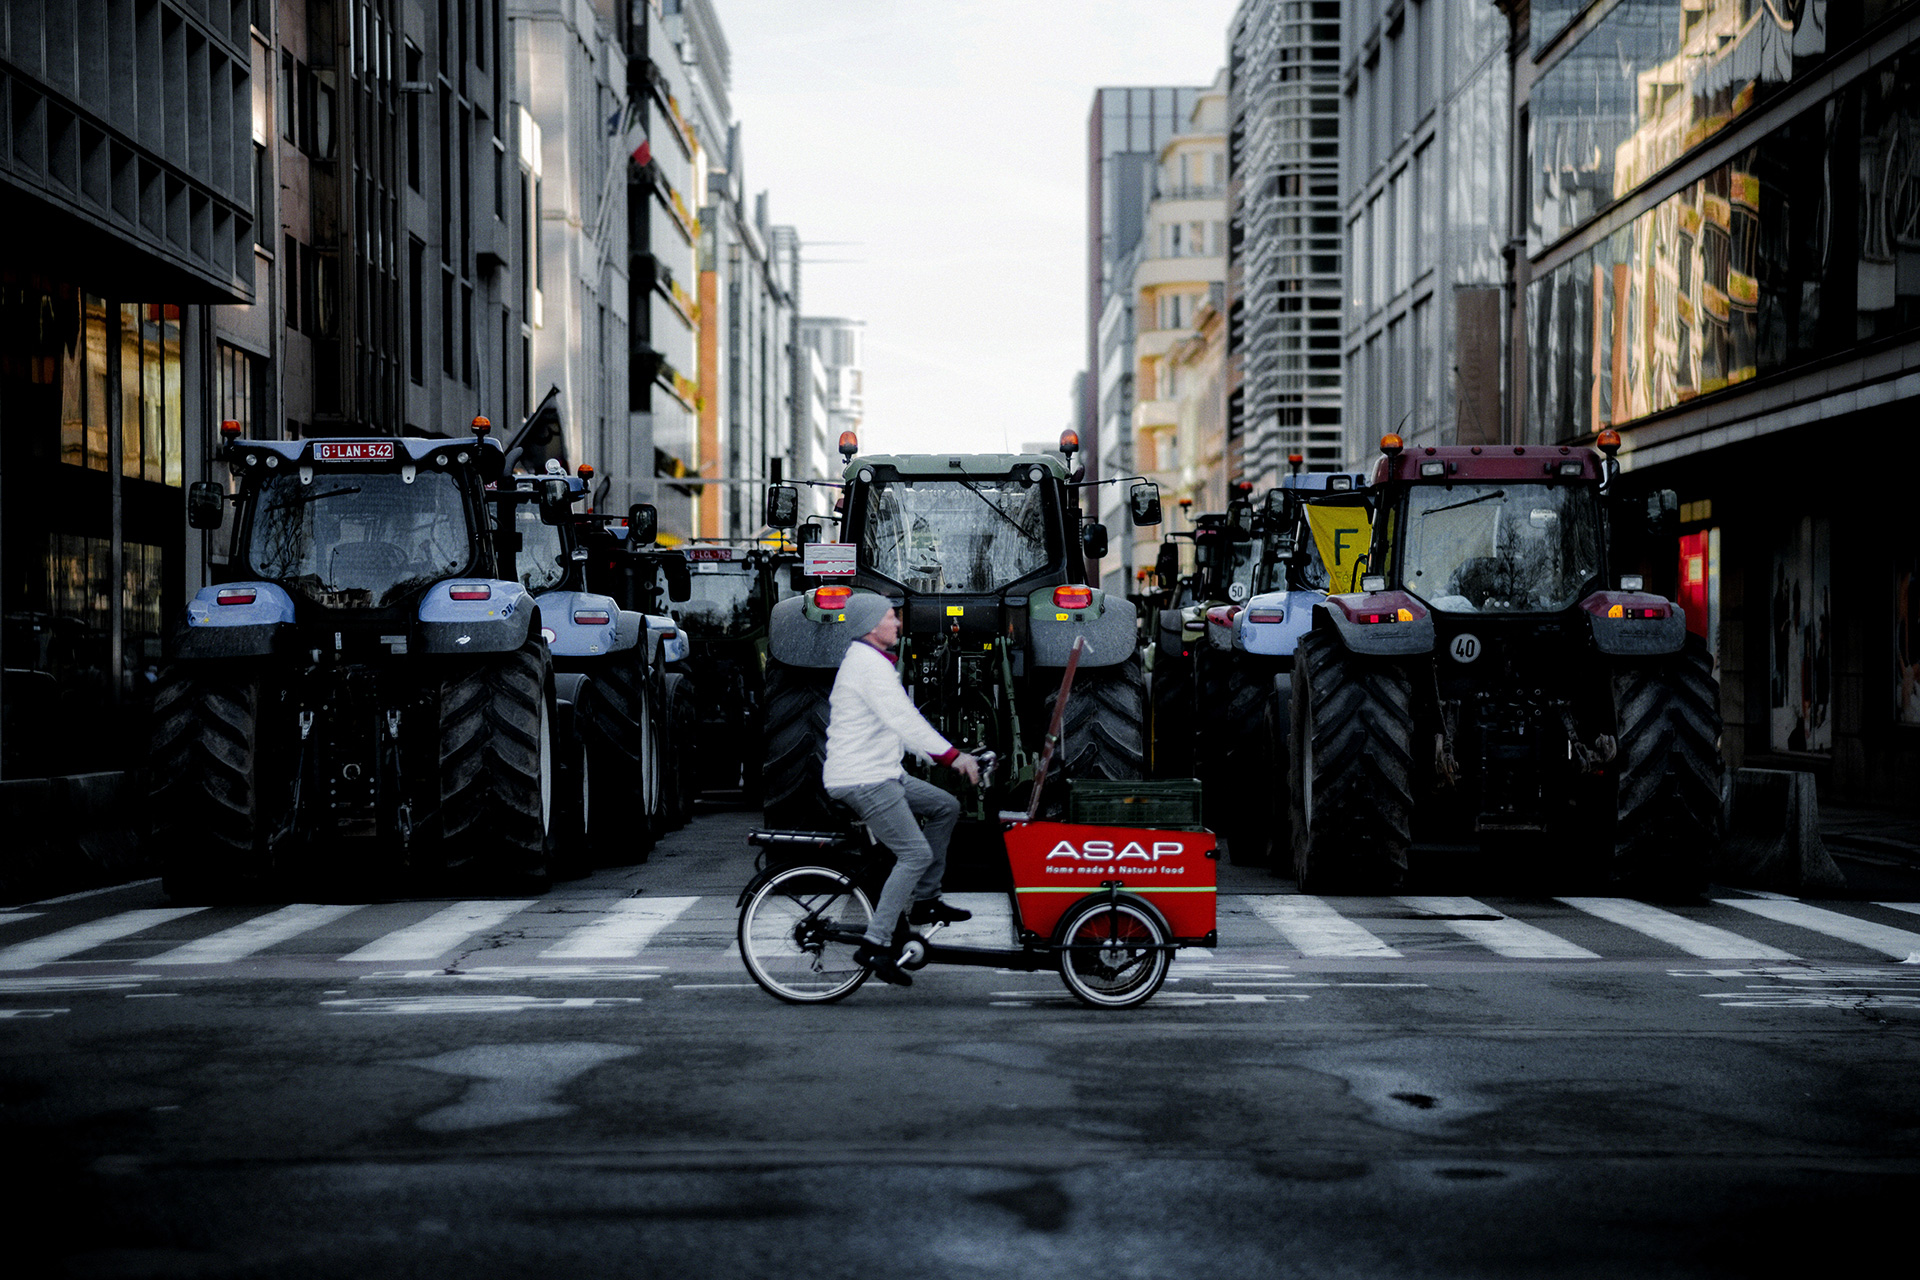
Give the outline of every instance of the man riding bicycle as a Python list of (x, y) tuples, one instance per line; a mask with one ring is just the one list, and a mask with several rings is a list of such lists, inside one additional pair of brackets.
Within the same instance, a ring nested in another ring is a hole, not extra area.
[(823, 783), (830, 796), (852, 808), (896, 858), (855, 961), (888, 983), (909, 987), (912, 979), (898, 967), (894, 935), (903, 912), (913, 925), (954, 923), (969, 919), (972, 913), (941, 901), (939, 894), (949, 841), (958, 821), (961, 806), (953, 796), (903, 771), (902, 756), (907, 751), (948, 766), (975, 784), (979, 779), (978, 761), (954, 747), (922, 716), (907, 695), (889, 651), (898, 639), (902, 620), (884, 597), (861, 593), (850, 600), (844, 613), (851, 632), (860, 637), (847, 646), (831, 690)]

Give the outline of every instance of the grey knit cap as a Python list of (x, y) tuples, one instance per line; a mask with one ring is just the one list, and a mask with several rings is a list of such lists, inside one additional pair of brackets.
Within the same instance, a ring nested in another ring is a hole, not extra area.
[(892, 606), (887, 597), (869, 592), (858, 592), (851, 597), (843, 611), (848, 632), (854, 638), (864, 637), (878, 626)]

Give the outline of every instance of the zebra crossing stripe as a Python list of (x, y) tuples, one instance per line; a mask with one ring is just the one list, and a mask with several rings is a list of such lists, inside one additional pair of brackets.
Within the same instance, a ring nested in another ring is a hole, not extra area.
[(1397, 897), (1398, 902), (1413, 909), (1439, 916), (1494, 916), (1498, 919), (1447, 919), (1443, 922), (1454, 931), (1499, 955), (1511, 958), (1546, 959), (1599, 959), (1597, 954), (1536, 926), (1505, 916), (1471, 897)]
[(1586, 897), (1564, 897), (1556, 900), (1575, 909), (1657, 940), (1698, 958), (1721, 960), (1797, 960), (1796, 956), (1725, 929), (1710, 925), (1631, 899)]
[(1912, 914), (1920, 914), (1920, 903), (1884, 902), (1877, 902), (1875, 905)]
[(199, 907), (135, 909), (66, 929), (0, 950), (0, 969), (27, 969), (60, 960), (161, 924), (206, 909)]
[(193, 941), (141, 962), (145, 965), (199, 965), (223, 963), (248, 956), (361, 909), (362, 905), (316, 904), (292, 904), (232, 927)]
[(664, 897), (651, 899), (625, 899), (614, 902), (608, 913), (575, 931), (540, 953), (543, 958), (614, 959), (635, 957), (663, 929), (675, 921), (700, 899), (696, 897)]
[(423, 961), (436, 959), (454, 950), (469, 937), (498, 926), (515, 914), (535, 904), (536, 900), (477, 900), (454, 904), (419, 921), (381, 937), (338, 959), (347, 962), (372, 961), (376, 962)]
[(1316, 895), (1276, 895), (1256, 897), (1250, 899), (1253, 911), (1305, 957), (1365, 957), (1398, 958), (1402, 953), (1388, 946), (1366, 929), (1341, 915)]
[(34, 918), (43, 913), (31, 911), (8, 911), (0, 913), (0, 925), (12, 922)]
[(1811, 905), (1797, 900), (1741, 899), (1715, 899), (1720, 905), (1729, 906), (1757, 915), (1818, 933), (1899, 959), (1904, 959), (1920, 949), (1920, 934), (1894, 928)]

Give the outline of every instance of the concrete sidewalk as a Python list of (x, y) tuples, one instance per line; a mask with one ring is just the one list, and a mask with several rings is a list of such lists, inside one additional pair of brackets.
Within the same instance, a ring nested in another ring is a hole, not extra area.
[(1864, 862), (1889, 861), (1920, 868), (1920, 811), (1890, 809), (1824, 800), (1820, 802), (1819, 823), (1822, 839), (1835, 856)]

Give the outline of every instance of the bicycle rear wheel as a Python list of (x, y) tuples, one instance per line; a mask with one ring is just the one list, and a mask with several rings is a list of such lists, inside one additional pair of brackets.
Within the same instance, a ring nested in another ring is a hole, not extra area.
[(844, 873), (820, 867), (795, 867), (779, 872), (755, 889), (741, 910), (738, 925), (739, 950), (750, 976), (767, 994), (791, 1003), (826, 1003), (843, 999), (865, 982), (870, 972), (853, 961), (859, 943), (835, 940), (863, 933), (874, 916), (866, 894)]
[(1099, 1008), (1129, 1008), (1146, 1001), (1162, 986), (1170, 965), (1169, 936), (1156, 913), (1139, 903), (1123, 899), (1112, 902), (1103, 897), (1085, 900), (1069, 909), (1061, 928), (1060, 974), (1069, 990), (1084, 1004)]

